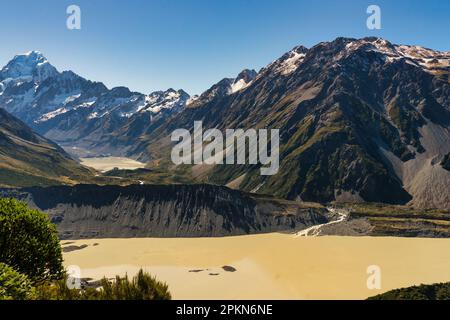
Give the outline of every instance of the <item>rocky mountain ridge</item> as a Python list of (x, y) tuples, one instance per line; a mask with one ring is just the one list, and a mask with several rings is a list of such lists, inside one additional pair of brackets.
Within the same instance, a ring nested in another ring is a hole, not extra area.
[(280, 200), (268, 197), (258, 197), (224, 187), (207, 185), (132, 185), (123, 187), (117, 186), (78, 185), (72, 186), (39, 187), (18, 189), (0, 189), (0, 195), (13, 197), (26, 202), (31, 206), (46, 212), (57, 226), (62, 239), (133, 237), (203, 237), (241, 235), (279, 231), (296, 231), (313, 225), (327, 222), (330, 218), (325, 208), (315, 204), (304, 204)]
[(206, 100), (172, 117), (161, 127), (152, 129), (132, 152), (146, 159), (164, 157), (160, 150), (170, 151), (169, 133), (178, 128), (192, 129), (194, 121), (203, 121), (204, 131), (208, 128), (269, 128), (280, 129), (280, 172), (272, 177), (259, 176), (258, 166), (226, 166), (192, 167), (193, 175), (203, 181), (221, 184), (232, 184), (243, 190), (309, 201), (364, 201), (403, 204), (409, 203), (421, 207), (450, 208), (450, 195), (446, 186), (450, 185), (450, 175), (439, 163), (450, 150), (450, 54), (416, 46), (395, 45), (381, 38), (338, 38), (334, 41), (321, 43), (311, 48), (297, 47), (261, 70), (247, 87), (231, 95), (216, 95), (214, 99)]
[[(280, 130), (280, 170), (275, 176), (260, 176), (258, 165), (227, 166), (193, 166), (188, 176), (196, 181), (232, 186), (245, 191), (274, 195), (281, 198), (320, 202), (339, 201), (361, 201), (409, 204), (420, 207), (437, 208), (450, 208), (450, 193), (446, 191), (450, 182), (450, 172), (446, 169), (446, 157), (450, 152), (450, 54), (417, 46), (397, 45), (380, 38), (338, 38), (333, 41), (320, 43), (310, 48), (298, 46), (259, 71), (245, 70), (235, 78), (225, 78), (199, 96), (189, 97), (181, 91), (170, 90), (146, 96), (122, 88), (106, 89), (102, 84), (86, 81), (87, 88), (79, 97), (70, 89), (70, 96), (61, 96), (64, 87), (81, 88), (80, 79), (75, 81), (78, 85), (62, 86), (58, 83), (72, 83), (75, 76), (69, 72), (60, 74), (56, 81), (54, 71), (44, 60), (38, 58), (34, 71), (9, 64), (0, 73), (0, 101), (13, 113), (30, 104), (25, 103), (32, 92), (46, 92), (33, 96), (46, 103), (33, 105), (23, 118), (33, 117), (35, 110), (45, 110), (32, 123), (38, 130), (67, 148), (73, 147), (97, 154), (111, 154), (131, 157), (157, 165), (164, 164), (169, 174), (173, 168), (170, 164), (171, 132), (178, 128), (192, 129), (195, 121), (202, 121), (204, 129), (217, 128), (224, 131), (228, 128), (271, 128)], [(68, 110), (56, 108), (53, 101), (63, 101)], [(98, 96), (97, 91), (107, 92)], [(44, 91), (41, 87), (54, 89)]]

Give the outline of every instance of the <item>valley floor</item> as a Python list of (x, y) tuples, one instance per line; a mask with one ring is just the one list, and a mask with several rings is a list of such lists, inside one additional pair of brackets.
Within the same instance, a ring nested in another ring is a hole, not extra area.
[[(63, 248), (80, 248), (73, 251), (69, 250), (64, 254), (65, 266), (76, 265), (82, 269), (81, 277), (96, 279), (127, 273), (132, 277), (141, 266), (161, 280), (167, 282), (174, 299), (363, 299), (392, 289), (425, 283), (450, 282), (450, 239), (397, 238), (383, 237), (296, 237), (291, 234), (274, 233), (259, 235), (219, 238), (187, 238), (169, 239), (147, 238), (119, 239), (99, 239), (68, 241), (62, 241)], [(381, 290), (368, 290), (367, 285), (367, 268), (374, 264), (381, 268)]]
[(131, 170), (145, 167), (145, 163), (142, 163), (132, 159), (123, 157), (94, 157), (90, 158), (80, 158), (82, 165), (93, 168), (99, 171), (104, 172), (111, 170), (115, 168), (122, 169), (131, 169)]

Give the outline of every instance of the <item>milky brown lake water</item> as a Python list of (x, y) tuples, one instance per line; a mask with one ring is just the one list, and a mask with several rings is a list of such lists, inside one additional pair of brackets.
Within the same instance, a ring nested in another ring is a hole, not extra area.
[[(88, 244), (86, 248), (64, 254), (65, 265), (78, 265), (82, 271), (81, 276), (96, 279), (126, 274), (133, 275), (142, 267), (160, 280), (167, 282), (174, 299), (363, 299), (396, 288), (420, 284), (427, 284), (450, 281), (450, 239), (327, 237), (296, 238), (292, 234), (275, 234), (258, 235), (221, 238), (198, 238), (158, 239), (154, 238), (77, 240), (74, 245)], [(381, 271), (381, 290), (368, 290), (367, 285), (367, 268), (372, 265), (379, 266)], [(223, 266), (231, 266), (237, 270), (234, 272), (224, 271)]]

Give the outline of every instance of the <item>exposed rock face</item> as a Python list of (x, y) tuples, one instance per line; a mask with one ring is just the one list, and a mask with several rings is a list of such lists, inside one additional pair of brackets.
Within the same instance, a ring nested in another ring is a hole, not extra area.
[[(174, 130), (182, 128), (192, 130), (195, 121), (202, 121), (204, 130), (211, 129), (263, 128), (280, 130), (280, 168), (275, 176), (261, 176), (259, 165), (225, 166), (193, 166), (191, 174), (195, 181), (230, 186), (243, 191), (270, 194), (280, 198), (319, 202), (342, 201), (362, 201), (395, 204), (410, 204), (420, 208), (450, 208), (450, 176), (448, 156), (450, 149), (450, 52), (441, 52), (417, 46), (396, 45), (379, 38), (338, 38), (333, 41), (320, 43), (310, 49), (298, 46), (258, 72), (245, 70), (235, 78), (225, 78), (197, 97), (190, 98), (185, 92), (170, 90), (146, 96), (121, 88), (108, 90), (101, 84), (89, 82), (69, 72), (55, 75), (55, 71), (39, 53), (17, 57), (0, 72), (0, 105), (37, 128), (41, 133), (67, 147), (73, 145), (102, 154), (111, 153), (165, 166), (162, 170), (171, 170), (170, 152), (173, 145), (169, 137)], [(40, 114), (39, 118), (28, 110), (30, 105)]]
[(436, 51), (415, 46), (399, 46), (378, 38), (351, 39), (339, 38), (331, 42), (323, 42), (309, 49), (302, 47), (295, 48), (260, 71), (246, 87), (230, 95), (215, 95), (210, 99), (200, 99), (168, 121), (164, 126), (153, 130), (135, 146), (136, 154), (148, 153), (150, 158), (156, 158), (167, 145), (168, 137), (173, 130), (180, 128), (192, 129), (194, 121), (202, 121), (204, 130), (217, 128), (223, 131), (229, 128), (264, 128), (280, 130), (280, 170), (275, 176), (260, 176), (258, 166), (212, 166), (201, 177), (204, 182), (227, 185), (232, 183), (233, 187), (290, 199), (321, 202), (352, 199), (362, 201), (401, 204), (409, 203), (422, 208), (450, 208), (450, 182), (450, 173), (439, 164), (450, 149), (450, 53)]
[(299, 230), (315, 224), (327, 222), (327, 210), (323, 208), (309, 208), (299, 203), (285, 201), (281, 202), (271, 198), (256, 198), (248, 194), (223, 187), (207, 185), (133, 185), (125, 187), (113, 186), (79, 185), (73, 187), (61, 186), (42, 188), (6, 189), (0, 190), (0, 195), (12, 196), (25, 201), (31, 206), (47, 212), (58, 228), (62, 239), (120, 237), (205, 237), (238, 235), (278, 231)]

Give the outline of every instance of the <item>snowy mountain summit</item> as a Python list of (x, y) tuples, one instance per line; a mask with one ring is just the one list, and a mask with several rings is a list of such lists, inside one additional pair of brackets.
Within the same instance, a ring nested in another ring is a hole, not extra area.
[(38, 82), (41, 82), (50, 77), (55, 76), (58, 72), (39, 51), (32, 51), (25, 54), (17, 55), (0, 71), (0, 79), (3, 81), (10, 79), (13, 80), (21, 79), (22, 80), (30, 80), (32, 79)]
[(147, 123), (155, 119), (164, 118), (182, 110), (190, 96), (182, 90), (157, 91), (147, 95), (137, 92), (133, 92), (125, 87), (119, 87), (108, 89), (103, 83), (90, 81), (71, 71), (60, 72), (38, 51), (32, 51), (25, 54), (16, 55), (0, 72), (0, 106), (29, 125), (40, 133), (60, 143), (69, 139), (77, 142), (88, 137), (99, 137), (123, 126), (134, 117), (143, 117)]

